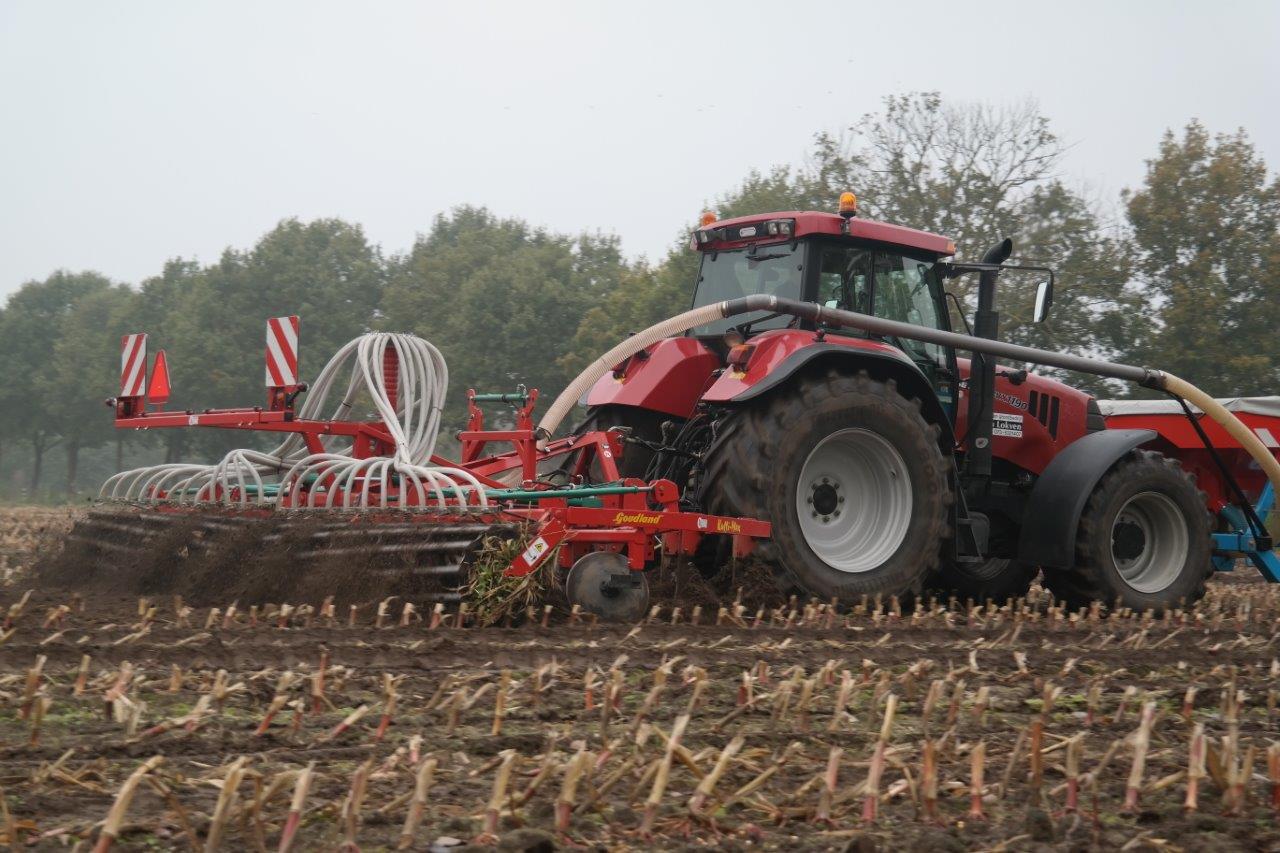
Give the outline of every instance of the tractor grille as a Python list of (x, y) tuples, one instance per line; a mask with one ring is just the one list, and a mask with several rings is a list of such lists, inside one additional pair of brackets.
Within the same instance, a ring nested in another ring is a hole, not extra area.
[(1059, 396), (1042, 393), (1032, 389), (1029, 394), (1028, 403), (1028, 411), (1046, 427), (1051, 436), (1056, 439), (1058, 432), (1060, 409), (1060, 400)]

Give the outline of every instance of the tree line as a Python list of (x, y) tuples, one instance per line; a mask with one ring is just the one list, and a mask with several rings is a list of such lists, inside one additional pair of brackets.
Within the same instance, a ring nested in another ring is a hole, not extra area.
[[(142, 434), (116, 432), (102, 401), (118, 389), (119, 337), (129, 331), (148, 331), (151, 349), (166, 348), (174, 384), (171, 406), (183, 408), (258, 404), (262, 399), (263, 320), (293, 312), (302, 316), (301, 375), (313, 375), (342, 343), (372, 328), (413, 332), (440, 346), (449, 363), (451, 422), (462, 422), (462, 389), (503, 390), (521, 383), (553, 394), (594, 357), (628, 334), (688, 307), (698, 259), (687, 243), (693, 220), (673, 229), (672, 247), (660, 259), (628, 259), (617, 234), (555, 232), (467, 205), (438, 216), (405, 253), (385, 254), (356, 224), (336, 219), (282, 221), (249, 249), (228, 249), (210, 265), (180, 258), (168, 261), (157, 275), (137, 283), (116, 282), (94, 271), (60, 271), (21, 286), (0, 309), (0, 356), (7, 372), (0, 386), (0, 497), (27, 498), (77, 494), (125, 464), (211, 458), (250, 441), (245, 433), (176, 430)], [(1015, 263), (1050, 265), (1059, 272), (1054, 311), (1048, 324), (1031, 324), (1031, 288), (1005, 287), (1000, 298), (1004, 336), (1019, 342), (1165, 368), (1222, 395), (1273, 394), (1280, 385), (1280, 352), (1270, 342), (1280, 316), (1280, 185), (1243, 131), (1214, 135), (1195, 120), (1159, 140), (1139, 187), (1102, 201), (1060, 176), (1066, 147), (1035, 105), (950, 104), (934, 92), (895, 96), (839, 133), (818, 133), (803, 161), (752, 173), (709, 205), (723, 217), (788, 209), (832, 210), (840, 191), (854, 189), (863, 215), (940, 233), (956, 240), (959, 258), (975, 259), (1006, 234), (1015, 238)], [(1091, 377), (1073, 376), (1072, 381), (1099, 393), (1126, 394)], [(970, 295), (959, 278), (956, 295), (966, 306)]]

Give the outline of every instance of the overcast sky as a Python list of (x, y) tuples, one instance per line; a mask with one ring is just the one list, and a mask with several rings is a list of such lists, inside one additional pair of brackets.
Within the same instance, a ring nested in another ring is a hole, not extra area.
[(2, 2), (0, 13), (0, 295), (58, 268), (93, 269), (135, 283), (176, 255), (212, 262), (225, 246), (247, 247), (281, 218), (338, 216), (357, 222), (388, 252), (404, 251), (437, 213), (467, 202), (563, 231), (598, 229), (619, 233), (628, 254), (658, 257), (708, 200), (733, 187), (749, 170), (801, 159), (815, 131), (843, 129), (891, 93), (936, 89), (952, 100), (1006, 103), (1033, 97), (1071, 147), (1066, 175), (1105, 201), (1139, 181), (1163, 131), (1198, 116), (1214, 132), (1245, 127), (1274, 170), (1280, 162), (1280, 2), (862, 2), (431, 2)]

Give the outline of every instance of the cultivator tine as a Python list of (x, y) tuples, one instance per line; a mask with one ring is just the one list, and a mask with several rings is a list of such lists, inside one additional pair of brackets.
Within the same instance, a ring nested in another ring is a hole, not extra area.
[(189, 597), (199, 598), (196, 577), (222, 583), (230, 576), (245, 578), (248, 585), (263, 577), (272, 593), (287, 598), (290, 589), (306, 589), (309, 581), (334, 585), (333, 592), (341, 594), (344, 586), (356, 590), (398, 595), (421, 603), (458, 602), (467, 565), (490, 535), (514, 536), (514, 527), (465, 519), (455, 522), (420, 515), (385, 521), (353, 516), (296, 514), (267, 517), (212, 513), (201, 510), (161, 512), (139, 508), (93, 509), (71, 530), (58, 563), (69, 580), (97, 576), (126, 585), (135, 580), (141, 592), (180, 591)]

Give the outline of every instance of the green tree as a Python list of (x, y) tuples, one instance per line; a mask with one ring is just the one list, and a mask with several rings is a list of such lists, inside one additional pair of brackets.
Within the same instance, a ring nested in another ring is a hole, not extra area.
[(95, 447), (116, 439), (118, 459), (126, 433), (113, 429), (111, 412), (102, 405), (104, 398), (115, 395), (119, 387), (120, 339), (131, 327), (139, 294), (124, 285), (113, 285), (86, 293), (74, 303), (61, 321), (44, 379), (48, 392), (45, 406), (48, 416), (57, 427), (66, 457), (66, 495), (70, 498), (76, 494), (81, 450)]
[[(0, 387), (0, 407), (4, 412), (4, 434), (24, 437), (30, 443), (31, 467), (28, 492), (33, 498), (37, 495), (42, 482), (45, 454), (59, 443), (66, 433), (68, 424), (56, 416), (56, 395), (68, 391), (53, 381), (55, 349), (77, 304), (88, 295), (110, 289), (113, 285), (107, 278), (95, 272), (74, 273), (63, 270), (54, 273), (44, 280), (27, 282), (9, 298), (3, 316), (3, 326), (0, 330), (0, 358), (6, 366), (6, 380)], [(110, 363), (118, 364), (118, 348)], [(111, 385), (103, 397), (110, 393)]]
[(590, 309), (625, 291), (631, 271), (622, 258), (617, 237), (598, 234), (562, 235), (535, 228), (518, 219), (500, 219), (484, 208), (462, 207), (437, 217), (429, 234), (419, 237), (409, 254), (397, 261), (384, 299), (381, 325), (390, 330), (414, 332), (439, 347), (449, 363), (451, 388), (445, 422), (458, 426), (464, 418), (463, 389), (508, 390), (521, 383), (553, 395), (571, 378), (574, 335)]
[(1280, 377), (1280, 357), (1272, 343), (1280, 316), (1280, 179), (1269, 178), (1266, 166), (1243, 130), (1212, 137), (1200, 123), (1192, 120), (1179, 137), (1167, 131), (1156, 157), (1148, 162), (1144, 185), (1126, 195), (1138, 274), (1152, 309), (1156, 312), (1132, 347), (1132, 358), (1172, 372), (1219, 395), (1272, 394)]

